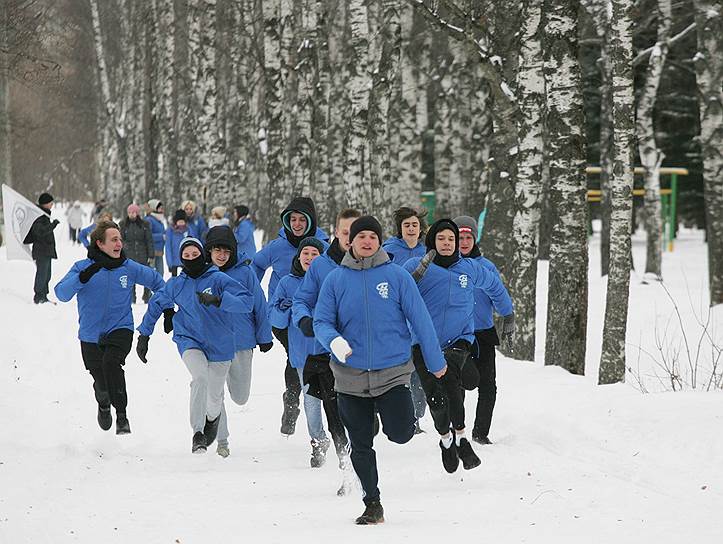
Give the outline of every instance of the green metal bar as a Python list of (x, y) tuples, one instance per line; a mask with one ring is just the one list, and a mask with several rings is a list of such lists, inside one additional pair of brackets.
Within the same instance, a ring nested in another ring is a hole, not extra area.
[(670, 251), (672, 251), (672, 247), (673, 241), (677, 236), (677, 174), (672, 172), (671, 177), (671, 197), (670, 214), (672, 229), (671, 228), (672, 235), (670, 239)]

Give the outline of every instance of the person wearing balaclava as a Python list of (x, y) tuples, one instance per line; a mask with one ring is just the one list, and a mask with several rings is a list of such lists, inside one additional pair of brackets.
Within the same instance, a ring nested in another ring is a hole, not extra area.
[[(318, 228), (315, 207), (311, 198), (303, 197), (294, 197), (280, 215), (282, 225), (278, 237), (268, 243), (253, 257), (252, 266), (259, 280), (262, 280), (266, 270), (271, 266), (272, 272), (268, 286), (268, 300), (272, 299), (275, 290), (281, 278), (289, 273), (300, 242), (307, 236), (313, 236), (322, 241), (326, 250), (328, 237), (324, 231)], [(302, 388), (296, 371), (292, 368), (288, 359), (288, 340), (282, 330), (272, 329), (274, 335), (284, 347), (287, 353), (287, 358), (284, 375), (285, 381), (285, 390), (283, 396), (284, 409), (282, 414), (281, 433), (288, 436), (294, 434), (296, 422), (300, 412), (299, 403)]]
[(147, 363), (149, 340), (159, 317), (164, 313), (164, 329), (168, 330), (168, 321), (172, 323), (173, 337), (179, 353), (191, 376), (190, 411), (190, 421), (192, 429), (192, 453), (202, 453), (216, 440), (224, 396), (224, 386), (236, 349), (234, 322), (240, 315), (251, 313), (254, 307), (254, 298), (252, 293), (242, 285), (206, 261), (203, 244), (197, 238), (187, 237), (181, 243), (182, 272), (176, 277), (170, 278), (164, 287), (154, 293), (140, 326), (136, 351), (142, 362)]
[(91, 234), (87, 258), (75, 263), (65, 276), (54, 288), (59, 301), (68, 302), (76, 295), (79, 318), (79, 337), (84, 365), (93, 378), (93, 387), (97, 404), (97, 421), (102, 430), (109, 430), (113, 424), (111, 406), (116, 409), (116, 434), (121, 435), (131, 433), (127, 412), (128, 398), (123, 366), (132, 346), (134, 321), (131, 309), (132, 291), (137, 283), (158, 291), (164, 284), (162, 277), (155, 271), (126, 257), (119, 225), (111, 221), (100, 221)]
[[(268, 308), (264, 293), (256, 276), (246, 262), (239, 261), (236, 241), (230, 228), (226, 226), (215, 226), (208, 230), (204, 246), (207, 261), (216, 266), (223, 272), (238, 282), (253, 294), (254, 302), (253, 312), (241, 314), (234, 319), (235, 352), (226, 381), (227, 387), (232, 401), (239, 406), (245, 405), (249, 398), (251, 383), (253, 350), (257, 345), (262, 353), (268, 352), (273, 347), (271, 327), (268, 316)], [(217, 447), (217, 454), (225, 458), (230, 454), (228, 442), (229, 433), (225, 406), (223, 404), (219, 424)], [(169, 317), (166, 313), (166, 324)]]
[[(443, 351), (450, 370), (444, 379), (438, 380), (425, 370), (423, 354), (417, 345), (413, 350), (415, 366), (419, 374), (436, 430), (440, 435), (440, 446), (443, 466), (448, 473), (456, 472), (461, 459), (466, 470), (479, 466), (480, 462), (465, 434), (465, 416), (462, 386), (475, 387), (479, 379), (470, 352), (474, 338), (474, 290), (478, 288), (487, 292), (492, 299), (501, 300), (506, 292), (498, 278), (477, 265), (474, 261), (459, 257), (459, 229), (451, 219), (440, 219), (431, 226), (425, 238), (425, 244), (429, 252), (424, 258), (411, 258), (403, 267), (415, 276), (418, 288), (434, 323), (440, 347)], [(422, 261), (434, 255), (427, 268), (419, 274)]]
[(38, 207), (42, 210), (43, 214), (36, 218), (24, 240), (23, 244), (32, 244), (32, 257), (36, 265), (36, 271), (34, 285), (34, 304), (40, 304), (50, 302), (47, 298), (49, 291), (49, 283), (51, 276), (51, 265), (52, 259), (57, 259), (54, 231), (60, 221), (56, 219), (50, 221), (51, 210), (54, 204), (54, 198), (48, 193), (42, 193), (38, 200)]
[[(494, 300), (483, 289), (475, 289), (475, 310), (474, 314), (475, 330), (475, 344), (472, 351), (479, 376), (478, 388), (478, 398), (472, 436), (473, 441), (484, 445), (492, 443), (488, 437), (497, 394), (495, 360), (495, 346), (501, 344), (493, 321), (493, 310), (503, 317), (502, 337), (510, 343), (515, 329), (513, 303), (506, 289), (501, 297)], [(493, 263), (481, 255), (477, 242), (477, 222), (470, 216), (461, 216), (454, 219), (459, 228), (460, 252), (462, 256), (472, 259), (502, 282), (500, 275)]]

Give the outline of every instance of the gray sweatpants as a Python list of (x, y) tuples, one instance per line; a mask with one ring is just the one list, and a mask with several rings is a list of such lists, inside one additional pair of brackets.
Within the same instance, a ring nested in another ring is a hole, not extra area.
[[(234, 403), (241, 406), (245, 404), (249, 399), (252, 373), (252, 361), (253, 349), (236, 351), (231, 364), (226, 381), (230, 396)], [(221, 413), (221, 418), (219, 423), (218, 440), (219, 444), (227, 443), (229, 434), (226, 409), (222, 404)]]
[(195, 349), (190, 349), (183, 352), (182, 359), (191, 374), (190, 395), (190, 422), (194, 432), (203, 432), (206, 419), (213, 420), (220, 415), (223, 407), (224, 385), (232, 361), (218, 362), (209, 362), (202, 351)]

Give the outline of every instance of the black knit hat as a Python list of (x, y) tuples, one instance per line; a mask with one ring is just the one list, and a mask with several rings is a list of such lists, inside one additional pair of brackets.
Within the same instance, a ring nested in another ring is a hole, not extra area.
[(437, 233), (443, 230), (449, 230), (453, 231), (455, 238), (455, 254), (459, 248), (459, 231), (458, 227), (451, 219), (445, 218), (437, 221), (430, 226), (425, 238), (425, 245), (428, 250), (436, 249), (436, 237)]
[(175, 225), (179, 220), (186, 221), (188, 220), (186, 212), (182, 209), (179, 209), (174, 212), (172, 219), (172, 221)]
[(381, 244), (382, 237), (382, 227), (378, 220), (372, 216), (362, 216), (354, 221), (350, 227), (349, 238), (349, 244), (358, 233), (364, 230), (372, 231), (376, 233)]
[(234, 207), (234, 208), (239, 218), (243, 217), (248, 215), (250, 211), (248, 206), (242, 205), (238, 205)]
[(47, 204), (54, 201), (54, 199), (52, 195), (46, 192), (44, 192), (39, 196), (38, 200), (38, 204), (42, 206), (43, 205)]
[(304, 248), (310, 246), (316, 248), (320, 254), (324, 253), (324, 246), (322, 242), (318, 239), (314, 237), (306, 237), (300, 242), (296, 253), (296, 257), (299, 257), (301, 253)]
[(238, 248), (237, 241), (230, 227), (224, 225), (220, 225), (211, 228), (206, 235), (204, 248), (206, 252), (208, 262), (211, 262), (211, 252), (214, 247), (219, 247), (228, 248), (231, 253), (229, 260), (221, 269), (224, 270), (231, 268), (238, 262)]

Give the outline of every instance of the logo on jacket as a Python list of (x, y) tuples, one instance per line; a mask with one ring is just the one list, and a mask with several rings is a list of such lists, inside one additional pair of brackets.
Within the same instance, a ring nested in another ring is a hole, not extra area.
[(384, 299), (388, 299), (389, 291), (389, 289), (388, 282), (382, 282), (376, 285), (376, 289), (381, 297)]
[(209, 287), (205, 289), (204, 288), (203, 293), (211, 295), (213, 294), (212, 291), (211, 287)]
[(459, 276), (460, 287), (464, 289), (468, 288), (467, 287), (468, 281), (468, 276), (465, 274), (463, 274)]
[(128, 285), (128, 279), (127, 275), (124, 275), (119, 278), (119, 280), (122, 287), (122, 288), (126, 289)]

